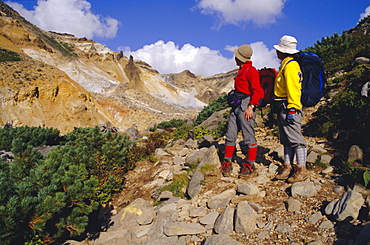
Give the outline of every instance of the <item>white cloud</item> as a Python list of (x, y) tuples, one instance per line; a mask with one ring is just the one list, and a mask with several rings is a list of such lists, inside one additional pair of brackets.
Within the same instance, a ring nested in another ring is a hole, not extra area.
[[(209, 76), (230, 71), (237, 67), (233, 58), (229, 59), (222, 56), (219, 51), (209, 49), (208, 47), (195, 47), (190, 44), (186, 44), (181, 48), (172, 41), (166, 43), (161, 40), (153, 44), (144, 46), (143, 48), (136, 51), (132, 51), (126, 47), (122, 47), (120, 48), (127, 57), (131, 55), (137, 60), (142, 60), (148, 63), (162, 74), (177, 73), (188, 70), (198, 75), (202, 75)], [(279, 64), (275, 54), (275, 50), (269, 50), (263, 42), (258, 42), (250, 44), (254, 51), (254, 55), (252, 57), (253, 65), (257, 68), (269, 67), (278, 68)], [(225, 49), (231, 52), (238, 47), (230, 46), (226, 46)]]
[(266, 45), (262, 42), (257, 42), (250, 44), (253, 50), (253, 55), (252, 57), (253, 65), (258, 69), (265, 67), (278, 69), (280, 65), (280, 61), (277, 59), (276, 54), (276, 50), (274, 49), (269, 50)]
[(226, 24), (232, 24), (237, 25), (246, 22), (250, 21), (258, 25), (263, 25), (270, 24), (275, 22), (277, 17), (281, 15), (284, 4), (286, 0), (261, 0), (257, 1), (253, 0), (198, 0), (197, 8), (200, 8), (202, 13), (205, 14), (215, 15), (219, 21), (219, 27)]
[(361, 14), (360, 13), (360, 17), (359, 21), (366, 17), (370, 14), (370, 6), (368, 6), (365, 10), (365, 12)]
[(190, 44), (186, 44), (180, 48), (180, 47), (171, 41), (166, 43), (161, 40), (153, 44), (147, 45), (136, 51), (131, 51), (126, 48), (120, 48), (127, 57), (131, 55), (136, 59), (145, 61), (162, 74), (177, 73), (187, 70), (199, 75), (213, 75), (216, 73), (220, 73), (229, 71), (235, 68), (235, 62), (222, 56), (219, 51), (212, 50), (207, 47), (195, 47)]
[(45, 30), (72, 34), (78, 37), (85, 37), (90, 39), (94, 37), (99, 37), (112, 38), (116, 36), (118, 28), (119, 21), (110, 17), (104, 17), (100, 15), (95, 15), (91, 10), (91, 5), (87, 0), (38, 0), (37, 4), (34, 8), (34, 10), (28, 10), (23, 7), (23, 5), (13, 2), (8, 2), (6, 3), (29, 21), (40, 28)]

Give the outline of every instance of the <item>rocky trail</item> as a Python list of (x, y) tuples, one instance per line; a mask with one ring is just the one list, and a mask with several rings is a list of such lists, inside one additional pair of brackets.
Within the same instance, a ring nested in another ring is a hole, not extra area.
[[(231, 176), (225, 177), (219, 172), (220, 158), (223, 148), (223, 141), (216, 141), (208, 135), (197, 140), (179, 140), (171, 143), (165, 148), (156, 150), (157, 163), (140, 162), (135, 169), (128, 174), (126, 187), (115, 199), (111, 206), (101, 210), (100, 217), (106, 221), (104, 231), (89, 232), (88, 239), (82, 241), (69, 241), (65, 244), (131, 244), (139, 245), (195, 244), (213, 245), (220, 244), (288, 244), (292, 245), (305, 244), (315, 245), (326, 244), (366, 244), (370, 237), (370, 221), (369, 217), (370, 191), (359, 185), (349, 186), (337, 172), (333, 162), (338, 154), (333, 150), (325, 139), (306, 137), (307, 146), (309, 151), (307, 161), (312, 167), (309, 171), (309, 178), (303, 182), (292, 184), (274, 178), (282, 161), (283, 150), (277, 138), (267, 127), (256, 127), (256, 134), (259, 145), (259, 153), (254, 173), (243, 177), (239, 176), (239, 166), (237, 162), (243, 158), (239, 148)], [(186, 197), (176, 197), (169, 191), (161, 191), (163, 187), (180, 183), (181, 176), (190, 181), (188, 185), (176, 187), (187, 193)], [(326, 163), (325, 167), (313, 166), (317, 158)], [(305, 121), (309, 121), (314, 110), (306, 112)]]

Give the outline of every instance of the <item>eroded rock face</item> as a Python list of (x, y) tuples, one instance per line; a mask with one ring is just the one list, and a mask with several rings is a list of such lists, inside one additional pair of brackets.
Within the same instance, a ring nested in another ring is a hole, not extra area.
[(29, 61), (20, 63), (16, 62), (0, 63), (0, 72), (2, 75), (0, 82), (1, 86), (0, 93), (1, 102), (0, 123), (12, 122), (15, 125), (42, 126), (57, 128), (63, 133), (69, 132), (75, 127), (92, 127), (113, 120), (109, 114), (97, 103), (85, 89), (72, 80), (65, 74), (57, 69), (38, 62)]

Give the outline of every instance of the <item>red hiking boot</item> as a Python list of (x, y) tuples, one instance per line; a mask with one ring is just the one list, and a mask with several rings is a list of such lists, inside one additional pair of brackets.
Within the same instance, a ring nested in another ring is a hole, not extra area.
[(221, 170), (222, 174), (226, 175), (230, 175), (232, 170), (232, 166), (231, 161), (226, 160), (222, 163), (221, 168)]
[(243, 165), (240, 172), (241, 175), (247, 175), (252, 173), (253, 171), (253, 163), (243, 163)]

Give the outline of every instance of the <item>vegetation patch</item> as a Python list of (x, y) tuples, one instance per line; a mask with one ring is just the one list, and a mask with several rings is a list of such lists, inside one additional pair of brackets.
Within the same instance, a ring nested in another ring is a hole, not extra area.
[(175, 175), (173, 178), (172, 183), (166, 186), (161, 189), (161, 192), (165, 191), (169, 191), (173, 193), (174, 196), (184, 198), (186, 194), (186, 189), (189, 183), (189, 179), (187, 171), (178, 175)]
[[(134, 168), (137, 161), (152, 155), (156, 148), (163, 147), (165, 140), (156, 135), (138, 144), (129, 140), (127, 134), (110, 133), (102, 133), (98, 127), (92, 128), (76, 128), (68, 134), (60, 136), (58, 130), (38, 127), (21, 127), (17, 128), (0, 128), (0, 139), (1, 149), (13, 152), (14, 160), (10, 163), (0, 158), (0, 186), (2, 190), (0, 198), (0, 240), (6, 244), (23, 244), (28, 241), (32, 244), (42, 244), (49, 240), (57, 243), (68, 238), (77, 236), (84, 232), (89, 220), (89, 215), (100, 205), (112, 200), (113, 195), (121, 190), (125, 183), (125, 175), (129, 170)], [(37, 147), (45, 145), (56, 145), (47, 156), (43, 156)]]
[(20, 61), (21, 59), (19, 54), (15, 52), (8, 50), (4, 49), (0, 49), (0, 62), (13, 61)]
[(182, 119), (170, 119), (172, 120), (162, 122), (152, 128), (150, 128), (150, 131), (154, 131), (158, 129), (162, 129), (177, 128), (182, 126), (186, 124), (187, 121)]
[(76, 57), (78, 56), (76, 53), (75, 54), (73, 49), (69, 44), (65, 43), (60, 43), (53, 38), (53, 37), (43, 34), (42, 33), (42, 37), (47, 40), (49, 44), (50, 44), (62, 52), (64, 55), (72, 57)]
[(227, 102), (227, 95), (223, 95), (211, 102), (206, 106), (205, 106), (202, 110), (198, 115), (194, 123), (194, 126), (197, 126), (207, 119), (215, 112), (228, 108)]
[(215, 165), (211, 164), (204, 164), (200, 169), (200, 173), (201, 171), (204, 175), (208, 175), (216, 170), (216, 169)]

